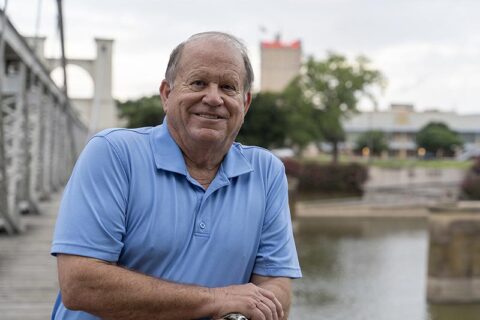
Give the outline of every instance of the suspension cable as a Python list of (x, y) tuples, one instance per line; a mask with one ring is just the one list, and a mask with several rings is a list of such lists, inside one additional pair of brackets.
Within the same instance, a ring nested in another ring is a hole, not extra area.
[(67, 77), (66, 66), (65, 46), (64, 33), (63, 15), (62, 4), (62, 0), (57, 0), (58, 12), (58, 26), (60, 31), (61, 53), (61, 60), (62, 62), (64, 87), (63, 89), (66, 96), (68, 97)]
[(39, 30), (41, 21), (42, 1), (43, 0), (38, 0), (37, 3), (36, 17), (35, 21), (34, 32), (34, 36), (33, 51), (36, 52), (37, 48), (39, 34)]

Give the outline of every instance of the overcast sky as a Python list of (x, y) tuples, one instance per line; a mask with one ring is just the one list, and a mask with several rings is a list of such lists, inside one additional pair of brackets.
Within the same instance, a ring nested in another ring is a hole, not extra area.
[[(278, 31), (286, 42), (301, 39), (303, 54), (323, 58), (328, 50), (344, 54), (352, 58), (360, 54), (366, 55), (387, 77), (388, 85), (383, 95), (379, 95), (379, 109), (386, 109), (390, 103), (413, 103), (418, 110), (437, 109), (462, 113), (480, 113), (480, 1), (474, 0), (263, 0), (209, 1), (181, 0), (159, 1), (149, 0), (63, 0), (68, 58), (93, 58), (95, 54), (94, 37), (114, 38), (114, 96), (121, 100), (155, 93), (163, 76), (169, 54), (173, 47), (193, 33), (211, 30), (217, 30), (229, 32), (243, 39), (249, 49), (256, 73), (259, 79), (259, 44), (261, 40), (271, 40)], [(35, 35), (39, 0), (9, 0), (7, 12), (15, 27), (24, 35)], [(46, 52), (47, 56), (59, 56), (59, 41), (56, 31), (56, 0), (41, 0), (41, 11), (38, 33), (48, 37)], [(83, 96), (91, 92), (93, 86), (86, 73), (70, 67), (71, 74), (70, 85), (72, 94)]]

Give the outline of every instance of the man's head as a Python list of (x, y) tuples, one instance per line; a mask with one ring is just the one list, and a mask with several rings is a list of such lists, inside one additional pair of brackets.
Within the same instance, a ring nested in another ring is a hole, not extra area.
[(239, 39), (234, 36), (227, 33), (211, 31), (213, 32), (206, 32), (195, 34), (190, 37), (185, 41), (181, 43), (171, 52), (170, 57), (165, 74), (165, 78), (170, 85), (173, 86), (178, 71), (178, 67), (185, 45), (192, 41), (204, 39), (216, 39), (224, 41), (232, 45), (237, 48), (243, 59), (246, 75), (244, 82), (244, 89), (245, 93), (250, 91), (252, 87), (254, 79), (254, 75), (253, 71), (246, 47)]
[(251, 101), (251, 95), (250, 91), (253, 79), (253, 73), (244, 45), (232, 35), (216, 32), (196, 34), (175, 48), (171, 55), (166, 74), (166, 79), (162, 81), (160, 92), (164, 109), (167, 116), (169, 129), (173, 137), (183, 150), (201, 147), (205, 150), (211, 148), (225, 151), (229, 148), (239, 131)]

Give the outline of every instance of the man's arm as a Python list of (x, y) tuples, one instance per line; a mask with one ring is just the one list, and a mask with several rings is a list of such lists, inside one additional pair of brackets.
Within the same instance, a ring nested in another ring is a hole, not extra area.
[(228, 313), (238, 312), (243, 314), (252, 320), (274, 320), (281, 319), (282, 307), (273, 292), (252, 284), (241, 285), (210, 289), (197, 286), (183, 285), (153, 278), (103, 261), (79, 256), (58, 254), (58, 265), (59, 279), (63, 302), (66, 307), (73, 310), (81, 310), (98, 316), (104, 319), (193, 319), (207, 317), (217, 319)]
[(280, 302), (283, 308), (284, 316), (278, 318), (287, 320), (291, 303), (291, 279), (284, 277), (267, 277), (253, 274), (251, 278), (251, 282), (256, 285), (264, 289), (271, 291)]

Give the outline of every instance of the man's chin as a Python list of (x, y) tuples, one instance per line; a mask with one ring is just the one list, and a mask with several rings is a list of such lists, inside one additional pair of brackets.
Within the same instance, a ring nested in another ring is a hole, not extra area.
[(196, 131), (192, 136), (194, 141), (198, 142), (199, 143), (211, 143), (215, 144), (224, 142), (226, 140), (226, 136), (224, 132), (218, 130), (208, 129), (203, 128), (203, 129), (196, 130)]

